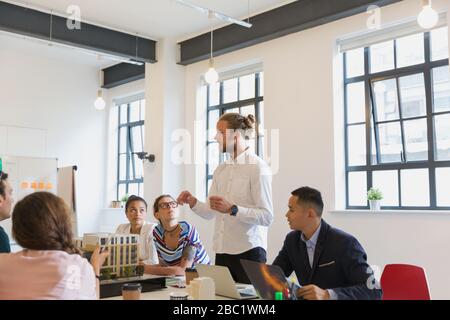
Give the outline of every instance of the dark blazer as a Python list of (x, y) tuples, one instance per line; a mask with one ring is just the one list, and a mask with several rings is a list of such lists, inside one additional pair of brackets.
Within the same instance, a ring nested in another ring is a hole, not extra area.
[(378, 285), (375, 289), (373, 271), (367, 263), (367, 257), (365, 251), (357, 240), (352, 236), (342, 231), (332, 227), (322, 220), (321, 229), (316, 244), (313, 263), (313, 268), (310, 267), (307, 251), (305, 243), (301, 239), (301, 231), (296, 231), (290, 232), (287, 236), (283, 246), (273, 264), (281, 267), (287, 277), (295, 270), (299, 283), (303, 286), (311, 284), (315, 285), (323, 289), (332, 289), (337, 295), (339, 300), (344, 299), (359, 299), (364, 300), (381, 299), (382, 292)]

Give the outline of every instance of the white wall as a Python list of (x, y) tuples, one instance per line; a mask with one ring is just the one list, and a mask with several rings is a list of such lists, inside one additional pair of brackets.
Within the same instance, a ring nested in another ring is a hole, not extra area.
[(106, 113), (95, 110), (93, 105), (99, 84), (98, 72), (95, 67), (71, 60), (73, 53), (69, 52), (68, 57), (60, 59), (58, 53), (45, 46), (41, 48), (20, 39), (0, 35), (0, 125), (18, 128), (18, 134), (23, 133), (24, 128), (36, 128), (46, 132), (46, 146), (38, 147), (30, 140), (18, 141), (14, 148), (7, 150), (14, 155), (48, 157), (58, 158), (58, 166), (78, 165), (77, 177), (78, 223), (80, 233), (96, 231), (99, 223), (98, 219), (100, 210), (104, 204), (106, 149)]
[[(335, 166), (335, 161), (342, 152), (341, 148), (335, 148), (335, 142), (343, 139), (334, 133), (340, 131), (341, 121), (335, 121), (339, 115), (341, 82), (335, 83), (334, 79), (341, 79), (336, 50), (336, 39), (348, 34), (366, 29), (366, 14), (361, 14), (218, 57), (215, 61), (217, 69), (226, 68), (247, 61), (259, 60), (263, 61), (265, 76), (265, 128), (280, 130), (280, 168), (273, 180), (273, 193), (275, 220), (269, 231), (268, 261), (273, 261), (289, 229), (284, 216), (290, 191), (300, 186), (308, 185), (321, 190), (326, 204), (325, 219), (330, 223), (355, 235), (360, 241), (368, 253), (369, 263), (383, 267), (387, 263), (403, 262), (424, 266), (427, 270), (433, 298), (450, 298), (450, 277), (447, 270), (450, 263), (450, 252), (447, 247), (450, 242), (450, 213), (394, 213), (370, 214), (366, 212), (348, 213), (330, 213), (336, 209), (341, 209), (334, 196), (342, 191), (342, 166)], [(197, 102), (201, 76), (207, 69), (207, 60), (186, 67), (186, 127), (194, 134), (195, 120), (203, 120), (204, 112), (199, 111)], [(421, 8), (420, 1), (408, 0), (383, 8), (381, 13), (382, 23), (393, 22), (417, 15)], [(189, 218), (198, 228), (201, 236), (211, 254), (213, 232), (212, 223), (189, 214)], [(198, 190), (195, 180), (197, 176), (203, 174), (204, 165), (186, 166), (186, 180), (191, 190)], [(448, 9), (449, 0), (433, 1), (433, 6), (439, 9)]]

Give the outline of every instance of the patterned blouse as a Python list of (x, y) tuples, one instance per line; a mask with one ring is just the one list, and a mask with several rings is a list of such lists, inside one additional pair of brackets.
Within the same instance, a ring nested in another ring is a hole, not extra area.
[(159, 260), (161, 265), (172, 266), (176, 266), (180, 264), (183, 254), (183, 250), (188, 246), (196, 247), (195, 257), (192, 266), (188, 267), (193, 267), (197, 264), (210, 264), (210, 259), (199, 237), (197, 230), (190, 224), (182, 220), (179, 224), (182, 230), (181, 230), (177, 247), (173, 250), (167, 247), (166, 243), (164, 241), (164, 227), (160, 224), (156, 225), (153, 231), (153, 237)]

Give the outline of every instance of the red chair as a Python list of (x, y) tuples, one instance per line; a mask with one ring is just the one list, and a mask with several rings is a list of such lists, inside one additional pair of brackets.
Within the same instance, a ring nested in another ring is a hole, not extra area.
[(421, 267), (411, 265), (399, 264), (390, 264), (385, 266), (384, 270), (381, 277), (381, 285), (383, 292), (383, 300), (429, 300), (431, 299), (427, 280), (425, 270)]

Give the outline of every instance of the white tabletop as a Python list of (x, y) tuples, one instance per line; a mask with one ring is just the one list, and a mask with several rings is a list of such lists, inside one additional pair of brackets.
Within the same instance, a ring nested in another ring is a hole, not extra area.
[[(184, 285), (184, 277), (170, 277), (172, 278), (167, 278), (166, 282), (167, 288), (163, 288), (158, 290), (147, 292), (141, 293), (141, 300), (170, 300), (170, 293), (187, 293), (187, 289), (183, 288), (173, 287), (177, 284)], [(101, 299), (104, 300), (123, 300), (122, 296), (118, 296), (112, 297)], [(218, 300), (233, 300), (233, 299), (221, 296), (216, 296), (215, 299)]]

